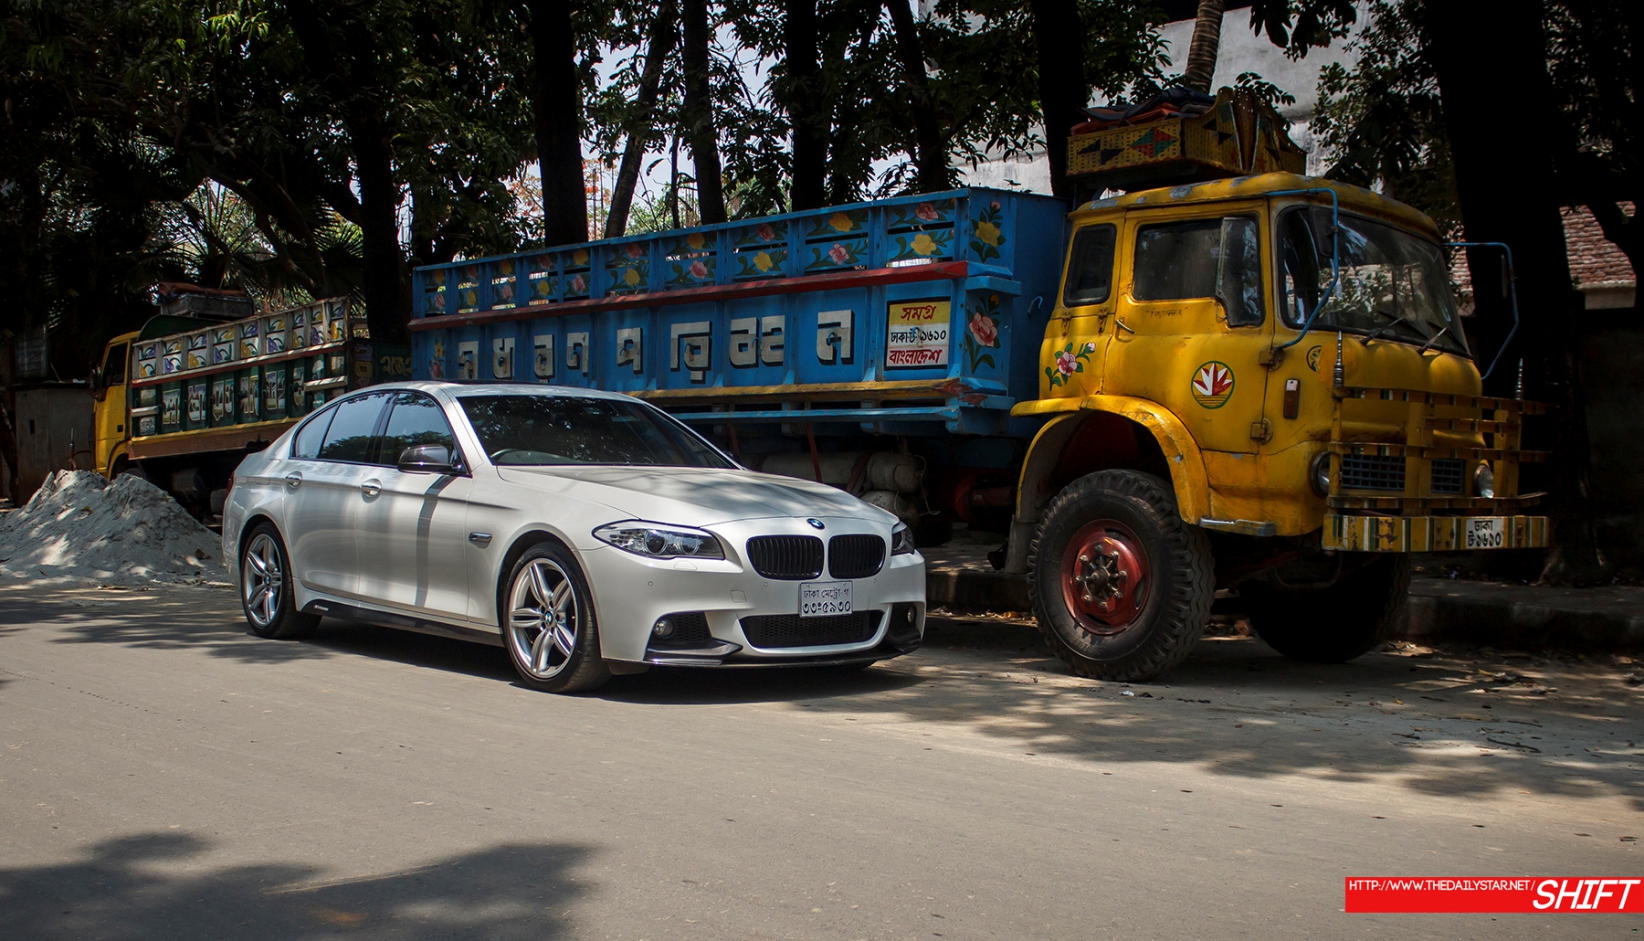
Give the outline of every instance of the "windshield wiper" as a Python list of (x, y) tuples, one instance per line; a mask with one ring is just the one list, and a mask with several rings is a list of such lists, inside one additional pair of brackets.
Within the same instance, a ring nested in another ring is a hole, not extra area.
[(1418, 351), (1418, 353), (1424, 353), (1430, 348), (1442, 337), (1448, 332), (1449, 326), (1447, 325), (1427, 340), (1427, 341)]
[[(1402, 315), (1390, 323), (1378, 328), (1366, 337), (1363, 342), (1368, 343), (1373, 340), (1381, 337), (1384, 332), (1391, 330), (1408, 319), (1408, 315)], [(1372, 313), (1382, 313), (1378, 311), (1372, 311)]]

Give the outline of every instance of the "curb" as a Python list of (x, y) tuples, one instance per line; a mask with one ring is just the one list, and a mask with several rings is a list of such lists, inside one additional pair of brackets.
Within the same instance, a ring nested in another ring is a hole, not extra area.
[[(1644, 588), (1625, 587), (1565, 589), (1420, 577), (1414, 579), (1394, 632), (1395, 639), (1420, 642), (1450, 642), (1524, 650), (1553, 649), (1593, 653), (1627, 653), (1644, 651)], [(1030, 618), (1026, 578), (988, 570), (947, 564), (927, 568), (927, 604), (949, 608), (955, 612), (1014, 612)]]

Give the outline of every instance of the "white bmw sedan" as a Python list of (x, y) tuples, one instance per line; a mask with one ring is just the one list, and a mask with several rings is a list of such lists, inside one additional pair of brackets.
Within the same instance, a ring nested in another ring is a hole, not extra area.
[(925, 611), (924, 561), (896, 517), (827, 485), (748, 471), (680, 422), (629, 396), (556, 387), (407, 381), (371, 387), (329, 403), (238, 466), (224, 511), (223, 546), (254, 635), (290, 639), (310, 634), (326, 616), (502, 645), (526, 685), (556, 693), (593, 689), (616, 673), (640, 672), (649, 666), (864, 665), (915, 650), (922, 639)]

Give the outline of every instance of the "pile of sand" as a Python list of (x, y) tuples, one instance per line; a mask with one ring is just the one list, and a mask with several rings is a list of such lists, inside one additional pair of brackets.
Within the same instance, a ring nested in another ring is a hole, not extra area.
[(0, 573), (10, 577), (49, 583), (90, 583), (102, 585), (135, 586), (156, 583), (201, 583), (226, 581), (226, 574), (219, 556), (220, 538), (189, 515), (171, 496), (142, 479), (125, 474), (112, 482), (91, 471), (56, 471), (23, 507), (0, 516)]

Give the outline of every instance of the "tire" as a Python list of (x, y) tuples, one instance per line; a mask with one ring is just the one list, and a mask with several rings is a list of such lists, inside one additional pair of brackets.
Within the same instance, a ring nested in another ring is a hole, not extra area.
[(585, 692), (600, 687), (609, 680), (612, 674), (601, 658), (596, 616), (585, 577), (570, 551), (557, 543), (542, 543), (528, 549), (510, 572), (500, 614), (504, 645), (522, 682), (533, 689), (557, 693)]
[(265, 521), (253, 527), (243, 538), (239, 561), (242, 607), (251, 633), (259, 637), (273, 639), (299, 639), (312, 636), (318, 628), (321, 617), (296, 610), (293, 581), (288, 553), (276, 529)]
[(1054, 652), (1079, 676), (1107, 680), (1134, 681), (1154, 678), (1178, 664), (1191, 651), (1206, 626), (1214, 590), (1213, 562), (1207, 534), (1181, 520), (1169, 484), (1151, 475), (1126, 469), (1091, 473), (1066, 487), (1046, 506), (1030, 551), (1028, 578), (1029, 595), (1040, 629)]
[(1259, 583), (1240, 591), (1253, 629), (1264, 642), (1289, 659), (1319, 663), (1341, 663), (1356, 658), (1388, 640), (1396, 624), (1399, 607), (1410, 586), (1410, 563), (1407, 556), (1396, 556), (1375, 561), (1345, 575), (1327, 589), (1287, 590), (1270, 583)]

